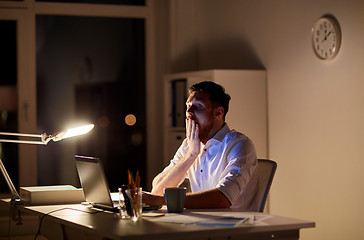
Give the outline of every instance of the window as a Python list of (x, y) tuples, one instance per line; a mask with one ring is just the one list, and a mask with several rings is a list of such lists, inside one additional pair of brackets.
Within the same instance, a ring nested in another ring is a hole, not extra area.
[[(36, 17), (37, 35), (37, 119), (39, 131), (56, 132), (75, 122), (90, 122), (95, 124), (95, 129), (88, 135), (72, 139), (68, 139), (58, 143), (49, 143), (47, 147), (38, 147), (39, 185), (68, 184), (73, 181), (73, 185), (78, 185), (78, 179), (75, 171), (71, 170), (74, 164), (73, 155), (76, 154), (100, 157), (103, 163), (106, 175), (109, 179), (110, 188), (114, 191), (127, 181), (127, 170), (135, 171), (140, 170), (145, 176), (146, 141), (145, 73), (144, 28), (144, 19), (139, 19), (40, 15)], [(134, 114), (137, 119), (136, 124), (132, 126), (127, 125), (124, 120), (127, 114)]]

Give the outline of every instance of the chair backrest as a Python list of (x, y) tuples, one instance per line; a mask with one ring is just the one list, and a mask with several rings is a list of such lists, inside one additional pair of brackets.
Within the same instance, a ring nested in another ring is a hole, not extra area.
[(277, 166), (277, 164), (275, 161), (263, 159), (258, 159), (258, 179), (259, 183), (258, 192), (258, 200), (257, 211), (262, 212), (263, 212), (271, 185), (274, 177)]

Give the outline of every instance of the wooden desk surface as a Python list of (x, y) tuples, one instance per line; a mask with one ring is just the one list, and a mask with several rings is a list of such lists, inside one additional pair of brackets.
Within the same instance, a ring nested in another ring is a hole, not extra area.
[[(247, 225), (243, 224), (235, 227), (227, 227), (186, 225), (174, 223), (168, 223), (157, 221), (153, 219), (145, 217), (140, 221), (134, 222), (130, 220), (120, 219), (119, 215), (114, 213), (97, 211), (86, 206), (76, 204), (74, 205), (25, 206), (22, 207), (22, 211), (28, 212), (40, 216), (46, 215), (43, 220), (47, 222), (48, 227), (50, 223), (57, 224), (61, 226), (57, 231), (68, 235), (77, 231), (82, 232), (82, 236), (86, 238), (99, 238), (122, 239), (223, 239), (228, 239), (232, 237), (248, 237), (251, 239), (272, 238), (289, 237), (293, 239), (299, 239), (299, 230), (303, 228), (310, 228), (315, 227), (315, 222), (259, 213), (248, 213), (254, 215), (256, 220), (253, 225)], [(224, 214), (231, 212), (229, 209), (217, 210), (186, 210), (184, 214), (207, 214), (218, 211)], [(42, 229), (47, 227), (42, 225)]]

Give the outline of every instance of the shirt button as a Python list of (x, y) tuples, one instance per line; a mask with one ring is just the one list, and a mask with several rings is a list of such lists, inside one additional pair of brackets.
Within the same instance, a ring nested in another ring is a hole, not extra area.
[(202, 168), (200, 171), (203, 172)]

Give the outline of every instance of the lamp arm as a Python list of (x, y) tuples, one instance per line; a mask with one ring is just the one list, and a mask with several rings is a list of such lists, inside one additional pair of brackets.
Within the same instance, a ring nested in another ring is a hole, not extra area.
[(16, 189), (13, 184), (6, 170), (5, 166), (4, 166), (2, 161), (0, 157), (0, 168), (3, 175), (10, 189), (12, 196), (12, 200), (19, 200), (21, 199), (20, 196), (16, 190)]
[(17, 133), (1, 132), (0, 131), (0, 135), (15, 136), (31, 137), (42, 137), (43, 134), (29, 134)]
[(13, 143), (35, 144), (42, 145), (47, 145), (48, 143), (52, 138), (52, 137), (44, 133), (42, 134), (32, 134), (14, 133), (4, 132), (0, 132), (0, 135), (11, 136), (25, 137), (32, 138), (40, 138), (40, 140), (25, 140), (7, 139), (0, 139), (0, 142)]
[(19, 143), (32, 144), (45, 145), (48, 144), (40, 141), (34, 141), (18, 140), (14, 140), (0, 139), (0, 142), (15, 143)]

